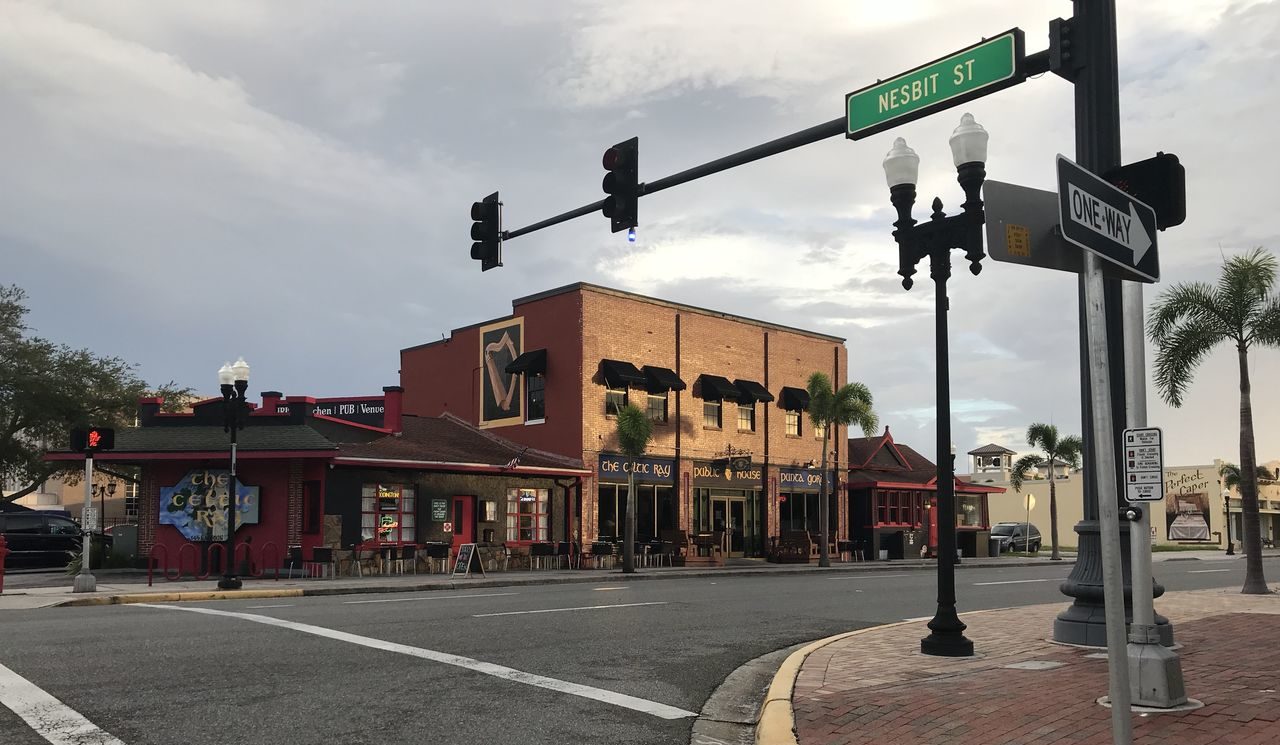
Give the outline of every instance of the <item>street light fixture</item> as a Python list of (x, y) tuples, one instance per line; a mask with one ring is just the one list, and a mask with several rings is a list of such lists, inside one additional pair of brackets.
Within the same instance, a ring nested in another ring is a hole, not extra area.
[(1230, 490), (1224, 488), (1222, 492), (1223, 505), (1226, 527), (1226, 555), (1234, 556), (1235, 554), (1231, 534)]
[(938, 198), (933, 199), (930, 221), (918, 226), (911, 213), (915, 201), (920, 157), (898, 137), (883, 163), (892, 203), (898, 212), (893, 235), (899, 246), (899, 271), (904, 289), (911, 290), (916, 264), (928, 256), (930, 260), (930, 276), (935, 281), (937, 449), (938, 598), (935, 616), (928, 624), (931, 634), (920, 641), (923, 654), (958, 657), (974, 655), (973, 642), (964, 636), (965, 624), (959, 620), (955, 607), (956, 517), (954, 466), (951, 452), (948, 331), (946, 283), (951, 273), (950, 250), (964, 250), (973, 275), (980, 273), (983, 253), (982, 231), (985, 220), (980, 192), (985, 176), (988, 134), (967, 112), (949, 139), (958, 181), (965, 193), (962, 213), (947, 217)]
[(226, 520), (226, 541), (224, 555), (224, 574), (217, 584), (219, 588), (225, 590), (241, 589), (242, 583), (236, 575), (234, 563), (234, 535), (236, 528), (236, 514), (238, 507), (238, 488), (236, 475), (237, 457), (237, 431), (244, 427), (244, 415), (247, 409), (246, 398), (250, 367), (241, 356), (234, 364), (226, 363), (218, 371), (220, 387), (224, 403), (224, 431), (230, 432), (230, 471)]

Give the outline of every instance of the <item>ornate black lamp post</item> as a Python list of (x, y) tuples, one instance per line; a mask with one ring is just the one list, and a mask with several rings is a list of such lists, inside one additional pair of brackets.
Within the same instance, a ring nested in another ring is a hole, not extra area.
[(962, 213), (946, 217), (940, 199), (933, 199), (931, 220), (918, 226), (911, 214), (916, 197), (919, 158), (902, 137), (896, 139), (883, 164), (897, 216), (893, 235), (898, 245), (903, 288), (910, 290), (916, 264), (927, 256), (930, 260), (930, 275), (936, 286), (936, 351), (937, 467), (938, 593), (936, 614), (929, 623), (930, 635), (921, 640), (921, 652), (938, 656), (973, 656), (974, 644), (963, 635), (966, 626), (957, 616), (955, 595), (956, 533), (957, 525), (954, 468), (951, 451), (948, 335), (946, 283), (951, 273), (950, 250), (964, 250), (973, 274), (979, 274), (984, 255), (982, 237), (984, 214), (980, 191), (984, 181), (988, 134), (967, 112), (950, 138), (953, 160), (966, 198)]
[(250, 367), (241, 356), (234, 365), (227, 363), (219, 370), (220, 389), (224, 400), (224, 431), (230, 432), (230, 470), (228, 494), (224, 574), (217, 586), (224, 590), (241, 589), (242, 583), (235, 572), (234, 538), (238, 505), (238, 490), (236, 474), (237, 458), (237, 431), (244, 427), (244, 415), (247, 409), (246, 396)]

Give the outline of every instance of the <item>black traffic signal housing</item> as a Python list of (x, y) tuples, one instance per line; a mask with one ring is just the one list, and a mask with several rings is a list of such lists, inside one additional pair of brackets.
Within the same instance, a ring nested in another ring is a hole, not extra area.
[(1104, 177), (1107, 181), (1151, 207), (1155, 211), (1157, 227), (1162, 230), (1182, 224), (1186, 216), (1186, 187), (1185, 168), (1174, 154), (1159, 152), (1155, 157), (1121, 166), (1107, 172)]
[(471, 209), (471, 217), (474, 222), (471, 228), (471, 237), (474, 242), (471, 248), (471, 258), (481, 261), (482, 272), (502, 265), (501, 250), (502, 237), (501, 232), (501, 203), (499, 199), (499, 192), (495, 192), (479, 202), (473, 202)]
[(638, 175), (638, 137), (633, 137), (607, 149), (602, 158), (602, 164), (607, 172), (603, 179), (602, 187), (607, 196), (602, 207), (602, 214), (611, 219), (611, 232), (620, 232), (637, 226), (639, 188)]
[(72, 429), (70, 435), (70, 450), (81, 452), (93, 452), (110, 450), (114, 449), (114, 429), (102, 427), (91, 427), (82, 429)]

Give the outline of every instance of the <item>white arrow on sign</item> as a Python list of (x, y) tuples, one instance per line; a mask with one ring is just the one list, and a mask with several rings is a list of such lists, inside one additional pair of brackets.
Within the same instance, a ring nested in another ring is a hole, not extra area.
[(1130, 201), (1128, 205), (1128, 214), (1119, 211), (1106, 202), (1079, 188), (1074, 184), (1069, 184), (1070, 205), (1070, 217), (1072, 221), (1112, 241), (1132, 250), (1134, 257), (1133, 262), (1135, 266), (1141, 262), (1147, 251), (1152, 246), (1152, 241), (1137, 213), (1134, 203)]

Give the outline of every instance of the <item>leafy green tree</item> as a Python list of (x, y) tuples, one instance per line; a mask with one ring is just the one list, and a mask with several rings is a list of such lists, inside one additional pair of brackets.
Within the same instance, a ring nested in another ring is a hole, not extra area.
[(1263, 572), (1257, 482), (1257, 470), (1248, 358), (1250, 347), (1280, 347), (1280, 294), (1271, 293), (1276, 281), (1277, 261), (1275, 255), (1258, 247), (1249, 252), (1226, 259), (1216, 286), (1203, 282), (1179, 283), (1162, 292), (1147, 313), (1147, 333), (1156, 350), (1154, 381), (1164, 402), (1180, 408), (1198, 365), (1219, 344), (1229, 344), (1235, 348), (1239, 369), (1239, 473), (1249, 476), (1239, 482), (1242, 505), (1246, 574), (1242, 593), (1269, 594)]
[(150, 392), (128, 363), (117, 357), (101, 357), (86, 349), (76, 349), (32, 335), (24, 322), (27, 312), (25, 291), (13, 285), (0, 287), (0, 476), (3, 480), (25, 485), (1, 499), (8, 502), (35, 491), (46, 480), (62, 471), (73, 480), (78, 470), (40, 460), (47, 449), (66, 447), (70, 428), (90, 425), (109, 426), (131, 423), (139, 398), (151, 392), (172, 403), (190, 397), (190, 389), (178, 389), (171, 383)]
[[(1242, 480), (1242, 474), (1239, 466), (1233, 463), (1224, 463), (1219, 469), (1219, 474), (1222, 478), (1224, 487), (1228, 489), (1234, 489), (1240, 487)], [(1273, 476), (1268, 469), (1262, 466), (1257, 466), (1256, 471), (1256, 478), (1258, 482), (1265, 482), (1274, 480)]]
[(848, 383), (835, 390), (829, 376), (822, 372), (813, 372), (808, 379), (807, 390), (810, 398), (809, 417), (815, 428), (823, 432), (821, 462), (820, 511), (819, 522), (820, 542), (819, 565), (825, 567), (830, 566), (828, 471), (827, 471), (829, 443), (833, 428), (845, 427), (855, 424), (861, 428), (865, 436), (873, 436), (878, 429), (879, 421), (873, 407), (873, 397), (868, 387), (861, 382)]
[(628, 404), (617, 411), (616, 427), (620, 450), (629, 458), (628, 481), (624, 537), (623, 566), (623, 573), (635, 573), (636, 512), (635, 471), (635, 460), (644, 455), (652, 436), (652, 422), (646, 414), (633, 404)]
[(1031, 454), (1021, 457), (1014, 463), (1010, 478), (1014, 490), (1019, 493), (1029, 471), (1033, 468), (1047, 467), (1049, 477), (1051, 552), (1050, 560), (1060, 560), (1057, 504), (1056, 499), (1056, 481), (1053, 464), (1057, 461), (1067, 463), (1072, 469), (1079, 468), (1083, 445), (1080, 437), (1074, 435), (1060, 438), (1055, 425), (1034, 422), (1027, 430), (1026, 440), (1028, 445), (1040, 449), (1044, 454)]

